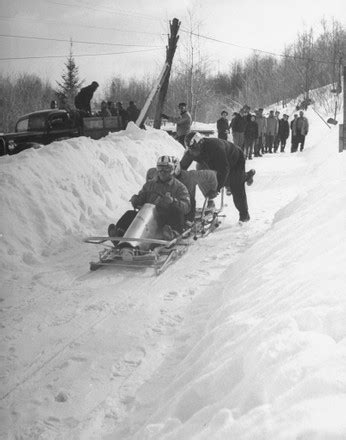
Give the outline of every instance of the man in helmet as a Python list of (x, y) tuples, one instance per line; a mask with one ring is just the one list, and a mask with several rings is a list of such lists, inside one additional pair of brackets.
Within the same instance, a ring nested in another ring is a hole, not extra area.
[(250, 186), (253, 182), (253, 176), (256, 170), (251, 170), (245, 173), (245, 159), (243, 151), (231, 142), (215, 138), (204, 138), (197, 132), (190, 132), (185, 139), (185, 144), (187, 149), (180, 163), (182, 169), (188, 169), (192, 162), (196, 160), (198, 169), (210, 169), (216, 171), (218, 183), (217, 191), (220, 191), (222, 187), (226, 187), (228, 195), (232, 194), (234, 204), (239, 212), (239, 221), (245, 222), (250, 220), (248, 209), (247, 198), (245, 188), (245, 182)]
[[(217, 196), (217, 183), (216, 172), (211, 170), (181, 170), (180, 162), (177, 157), (172, 156), (171, 158), (174, 165), (174, 177), (184, 184), (189, 192), (191, 208), (189, 212), (186, 216), (186, 220), (190, 221), (194, 221), (196, 209), (196, 186), (198, 185), (203, 195), (209, 198), (208, 207), (211, 208), (215, 206), (214, 202), (211, 200)], [(147, 172), (147, 180), (153, 179), (157, 176), (157, 172), (156, 168), (150, 168)]]
[[(158, 159), (156, 168), (157, 174), (153, 179), (146, 182), (138, 194), (132, 196), (130, 200), (135, 210), (140, 208), (146, 203), (150, 203), (155, 205), (158, 213), (158, 224), (162, 227), (164, 238), (170, 240), (183, 232), (185, 221), (185, 216), (190, 210), (190, 199), (188, 191), (186, 187), (174, 177), (174, 165), (171, 156), (162, 156)], [(122, 236), (136, 215), (137, 211), (127, 211), (116, 225), (111, 224), (108, 229), (109, 236)]]

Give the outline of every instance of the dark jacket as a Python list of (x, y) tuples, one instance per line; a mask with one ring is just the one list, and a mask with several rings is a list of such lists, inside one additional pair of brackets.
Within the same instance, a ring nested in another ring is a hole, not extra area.
[(218, 133), (223, 134), (228, 133), (229, 129), (229, 122), (227, 119), (221, 118), (217, 120), (217, 129)]
[(239, 114), (237, 114), (232, 121), (231, 126), (233, 132), (244, 133), (245, 128), (247, 120), (247, 119)]
[(219, 191), (225, 185), (227, 177), (231, 169), (235, 166), (238, 161), (240, 154), (243, 154), (240, 148), (228, 141), (215, 138), (205, 138), (200, 141), (200, 152), (198, 157), (193, 157), (188, 149), (179, 163), (182, 169), (188, 169), (192, 162), (196, 161), (204, 167), (208, 169), (216, 171), (218, 184), (217, 191)]
[(279, 125), (278, 134), (281, 140), (282, 139), (286, 139), (288, 138), (290, 129), (288, 120), (280, 119), (279, 121)]
[(140, 111), (136, 105), (134, 104), (130, 104), (127, 108), (126, 110), (128, 115), (128, 120), (131, 121), (136, 122), (140, 113)]
[(258, 125), (256, 121), (251, 121), (251, 120), (247, 122), (245, 129), (244, 135), (245, 139), (250, 140), (254, 140), (258, 138)]
[(75, 100), (74, 102), (77, 109), (80, 110), (84, 111), (90, 114), (91, 114), (91, 111), (90, 102), (92, 98), (95, 91), (95, 88), (92, 84), (81, 89), (77, 95), (76, 94)]
[(159, 202), (160, 198), (168, 192), (175, 199), (173, 203), (178, 207), (186, 214), (190, 211), (190, 199), (188, 191), (185, 185), (173, 177), (172, 179), (167, 182), (162, 182), (157, 176), (152, 179), (146, 182), (138, 194), (139, 195), (134, 196), (136, 205), (141, 206), (147, 203), (151, 203), (157, 205)]

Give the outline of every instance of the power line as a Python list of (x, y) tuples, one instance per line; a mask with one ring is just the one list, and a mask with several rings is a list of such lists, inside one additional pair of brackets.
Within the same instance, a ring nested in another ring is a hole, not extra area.
[[(82, 41), (73, 40), (73, 43), (84, 44), (100, 45), (117, 46), (138, 47), (146, 47), (157, 48), (162, 46), (155, 46), (136, 44), (111, 43), (96, 42), (92, 42)], [(26, 36), (18, 35), (0, 34), (0, 37), (12, 38), (29, 39), (48, 41), (66, 42), (70, 42), (72, 40), (42, 37)]]
[[(103, 56), (114, 55), (129, 54), (136, 53), (153, 51), (154, 50), (159, 50), (157, 49), (144, 49), (146, 50), (128, 51), (124, 52), (108, 53), (86, 54), (81, 54), (73, 55), (73, 57), (84, 57)], [(49, 55), (45, 56), (36, 56), (20, 57), (16, 57), (0, 58), (0, 61), (21, 60), (34, 59), (40, 59), (61, 58), (66, 58), (66, 55)]]
[(0, 20), (24, 21), (26, 22), (28, 21), (42, 23), (41, 22), (58, 24), (60, 26), (58, 27), (65, 26), (81, 27), (83, 28), (103, 30), (109, 30), (119, 32), (137, 34), (145, 34), (149, 35), (162, 36), (162, 34), (153, 32), (135, 30), (125, 29), (110, 27), (106, 27), (86, 25), (79, 24), (73, 23), (62, 23), (61, 21), (51, 20), (42, 20), (30, 18), (10, 17), (0, 16)]
[(181, 29), (182, 32), (188, 33), (192, 35), (212, 41), (232, 46), (245, 49), (252, 50), (267, 54), (284, 58), (287, 58), (312, 61), (317, 63), (326, 64), (337, 64), (335, 63), (330, 61), (316, 60), (309, 58), (302, 57), (298, 56), (281, 54), (271, 52), (256, 48), (244, 46), (229, 42), (221, 40), (211, 37), (195, 33), (187, 30)]
[(118, 9), (106, 8), (98, 8), (90, 6), (74, 4), (68, 4), (55, 1), (51, 0), (48, 0), (48, 4), (49, 3), (62, 6), (78, 8), (89, 9), (94, 11), (105, 12), (109, 12), (118, 14), (127, 15), (133, 17), (142, 18), (161, 22), (161, 19), (160, 19), (156, 17), (131, 11), (126, 11)]

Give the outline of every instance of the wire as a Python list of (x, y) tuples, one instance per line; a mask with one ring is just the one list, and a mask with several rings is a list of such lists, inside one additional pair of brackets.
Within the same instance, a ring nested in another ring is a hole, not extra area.
[(159, 21), (161, 22), (162, 20), (156, 17), (131, 11), (129, 12), (127, 11), (108, 8), (97, 8), (90, 6), (74, 4), (69, 4), (48, 0), (48, 3), (69, 7), (89, 9), (94, 11), (107, 12), (115, 13), (119, 14), (126, 15), (133, 17), (142, 18), (152, 20)]
[(269, 54), (274, 56), (278, 56), (284, 58), (289, 58), (297, 60), (298, 59), (303, 60), (307, 60), (323, 64), (336, 64), (335, 62), (319, 60), (314, 60), (314, 59), (297, 56), (291, 55), (280, 54), (263, 50), (256, 48), (248, 47), (225, 41), (199, 34), (187, 30), (181, 29), (182, 32), (191, 34), (192, 35), (209, 40), (220, 43), (228, 45), (245, 49), (257, 51), (262, 53)]
[[(73, 57), (85, 57), (114, 55), (129, 54), (157, 50), (159, 49), (147, 49), (145, 50), (130, 51), (124, 52), (108, 53), (86, 54), (81, 54), (73, 55)], [(18, 60), (35, 59), (40, 59), (61, 58), (66, 58), (66, 55), (49, 55), (45, 56), (36, 56), (20, 57), (16, 57), (0, 58), (0, 61)]]
[[(79, 41), (73, 40), (73, 43), (84, 44), (102, 45), (115, 46), (141, 47), (146, 47), (157, 48), (162, 46), (153, 46), (137, 44), (133, 44), (111, 43), (95, 42)], [(68, 42), (72, 42), (70, 41), (72, 40), (41, 37), (28, 36), (14, 35), (4, 34), (0, 34), (0, 37), (13, 38), (30, 39), (47, 41)]]
[(54, 23), (60, 26), (69, 26), (86, 28), (90, 29), (109, 30), (119, 32), (138, 34), (145, 34), (159, 36), (163, 35), (155, 32), (139, 31), (109, 27), (94, 26), (78, 24), (74, 23), (63, 23), (59, 21), (51, 20), (41, 20), (30, 18), (10, 17), (0, 16), (0, 20), (4, 20), (23, 21), (28, 22), (26, 21), (38, 22), (42, 24), (42, 22), (49, 23)]

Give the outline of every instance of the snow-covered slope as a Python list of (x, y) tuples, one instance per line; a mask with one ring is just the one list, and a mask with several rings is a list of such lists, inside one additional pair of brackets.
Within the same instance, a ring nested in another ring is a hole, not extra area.
[[(103, 234), (108, 224), (129, 207), (129, 198), (142, 185), (146, 171), (161, 154), (183, 155), (182, 147), (166, 134), (155, 130), (142, 131), (131, 125), (127, 130), (98, 141), (82, 138), (57, 143), (0, 160), (1, 181), (0, 192), (2, 355), (0, 434), (3, 439), (212, 439), (341, 439), (346, 437), (345, 408), (346, 309), (345, 240), (346, 231), (345, 156), (338, 153), (338, 127), (329, 128), (312, 109), (307, 111), (311, 127), (304, 153), (267, 155), (250, 163), (257, 171), (254, 185), (247, 188), (251, 218), (250, 223), (239, 227), (232, 201), (228, 198), (222, 225), (215, 233), (192, 244), (188, 253), (156, 279), (150, 270), (141, 271), (105, 269), (89, 274), (88, 263), (97, 253), (97, 247), (81, 243), (82, 236)], [(293, 111), (293, 103), (282, 111)]]

